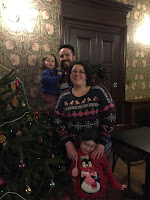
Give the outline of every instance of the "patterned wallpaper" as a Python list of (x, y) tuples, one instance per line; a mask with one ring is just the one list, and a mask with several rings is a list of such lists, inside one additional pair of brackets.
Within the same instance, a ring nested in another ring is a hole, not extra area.
[[(41, 85), (40, 81), (41, 69), (41, 60), (43, 56), (49, 53), (55, 53), (57, 56), (57, 51), (59, 44), (59, 26), (60, 4), (60, 0), (31, 0), (33, 5), (37, 11), (36, 25), (32, 33), (27, 32), (23, 31), (14, 32), (9, 29), (3, 21), (1, 15), (0, 17), (0, 74), (1, 76), (11, 69), (16, 68), (18, 72), (18, 76), (22, 82), (23, 82), (30, 106), (35, 108), (39, 110), (43, 109), (44, 105), (42, 101), (41, 94)], [(129, 4), (134, 6), (133, 10), (127, 15), (127, 48), (126, 71), (126, 100), (143, 99), (150, 98), (150, 53), (150, 46), (141, 44), (134, 41), (134, 37), (136, 29), (140, 25), (142, 20), (145, 13), (149, 14), (150, 8), (150, 0), (114, 0), (125, 4)]]
[(126, 100), (128, 100), (145, 99), (150, 98), (150, 45), (145, 45), (139, 42), (135, 41), (134, 37), (137, 29), (143, 22), (144, 14), (148, 14), (149, 18), (150, 16), (150, 1), (148, 0), (115, 0), (118, 2), (133, 5), (134, 7), (132, 11), (128, 13), (127, 18), (127, 48), (126, 69)]
[[(31, 33), (24, 31), (12, 32), (6, 25), (0, 16), (0, 64), (6, 68), (10, 70), (16, 68), (18, 72), (19, 79), (23, 82), (28, 99), (30, 107), (38, 109), (38, 110), (43, 109), (44, 104), (43, 104), (41, 96), (41, 60), (46, 54), (51, 53), (57, 54), (59, 43), (59, 25), (60, 5), (60, 1), (56, 0), (31, 0), (32, 4), (37, 11), (37, 15), (36, 22), (33, 32)], [(0, 66), (0, 70), (1, 74), (7, 73), (7, 70)]]

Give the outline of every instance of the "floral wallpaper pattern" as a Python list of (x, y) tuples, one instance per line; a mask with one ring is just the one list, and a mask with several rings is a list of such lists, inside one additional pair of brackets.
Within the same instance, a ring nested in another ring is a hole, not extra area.
[[(0, 65), (1, 63), (0, 70), (1, 74), (7, 73), (7, 69), (12, 70), (10, 69), (16, 68), (18, 72), (18, 76), (22, 82), (23, 82), (30, 106), (35, 108), (39, 110), (43, 109), (44, 105), (42, 101), (41, 86), (41, 61), (42, 57), (49, 53), (53, 53), (57, 55), (57, 52), (59, 44), (59, 26), (60, 4), (60, 0), (31, 0), (32, 3), (38, 14), (37, 15), (35, 26), (33, 32), (22, 31), (14, 32), (9, 29), (3, 21), (0, 15)], [(2, 68), (3, 65), (6, 69)]]
[[(9, 29), (3, 21), (1, 15), (0, 18), (0, 76), (3, 76), (9, 70), (16, 68), (20, 79), (23, 82), (30, 106), (35, 108), (39, 110), (44, 109), (44, 105), (42, 101), (41, 86), (41, 61), (42, 57), (49, 53), (53, 53), (57, 55), (57, 52), (59, 44), (59, 18), (61, 10), (60, 0), (31, 0), (33, 5), (37, 9), (37, 14), (35, 26), (33, 32), (22, 31), (18, 31), (14, 32)], [(144, 45), (138, 42), (135, 42), (134, 37), (137, 27), (140, 26), (141, 22), (145, 13), (149, 14), (150, 8), (150, 0), (115, 0), (115, 1), (126, 4), (133, 5), (134, 7), (132, 11), (128, 13), (127, 18), (127, 47), (126, 70), (126, 100), (143, 99), (150, 98), (150, 45)]]
[(148, 0), (117, 0), (115, 1), (120, 2), (126, 4), (133, 5), (134, 7), (132, 11), (128, 13), (127, 18), (127, 48), (126, 69), (126, 86), (125, 90), (126, 100), (127, 100), (150, 99), (150, 43), (149, 45), (145, 45), (139, 42), (140, 41), (135, 41), (134, 37), (137, 29), (143, 22), (142, 20), (144, 19), (144, 14), (148, 14), (148, 15), (150, 19), (150, 1)]

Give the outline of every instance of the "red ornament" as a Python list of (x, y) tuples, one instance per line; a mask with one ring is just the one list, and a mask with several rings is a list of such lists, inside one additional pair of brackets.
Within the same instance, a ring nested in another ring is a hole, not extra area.
[(20, 161), (19, 168), (25, 168), (26, 166), (26, 164), (22, 161)]
[(37, 110), (34, 114), (34, 119), (37, 120), (38, 120), (39, 117), (38, 114)]
[(3, 187), (4, 183), (4, 180), (1, 176), (0, 178), (0, 187)]

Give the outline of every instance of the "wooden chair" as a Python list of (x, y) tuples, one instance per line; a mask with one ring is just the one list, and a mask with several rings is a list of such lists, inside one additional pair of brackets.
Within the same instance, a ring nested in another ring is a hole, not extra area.
[[(145, 162), (145, 158), (142, 154), (131, 149), (125, 146), (124, 146), (118, 142), (112, 142), (113, 161), (112, 164), (112, 172), (114, 172), (116, 164), (116, 163), (119, 157), (123, 162), (125, 162), (127, 164), (128, 168), (128, 193), (132, 192), (131, 191), (131, 186), (130, 181), (131, 183), (130, 172), (131, 166), (134, 166), (142, 164)], [(121, 131), (128, 130), (135, 128), (138, 128), (138, 125), (136, 124), (117, 124), (119, 125), (115, 125), (114, 130), (114, 134), (118, 132), (121, 134)]]

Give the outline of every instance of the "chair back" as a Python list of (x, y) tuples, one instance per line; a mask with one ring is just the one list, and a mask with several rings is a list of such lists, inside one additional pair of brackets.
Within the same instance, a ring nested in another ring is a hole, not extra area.
[[(145, 161), (145, 157), (140, 153), (134, 150), (129, 148), (118, 141), (113, 141), (113, 138), (112, 141), (112, 147), (113, 157), (112, 168), (112, 172), (114, 172), (116, 163), (119, 157), (124, 163), (126, 163), (128, 167), (128, 194), (131, 190), (130, 181), (130, 172), (131, 166), (139, 165), (144, 163)], [(114, 134), (116, 133), (120, 134), (126, 130), (130, 130), (136, 128), (138, 128), (138, 124), (118, 124), (114, 126)]]

